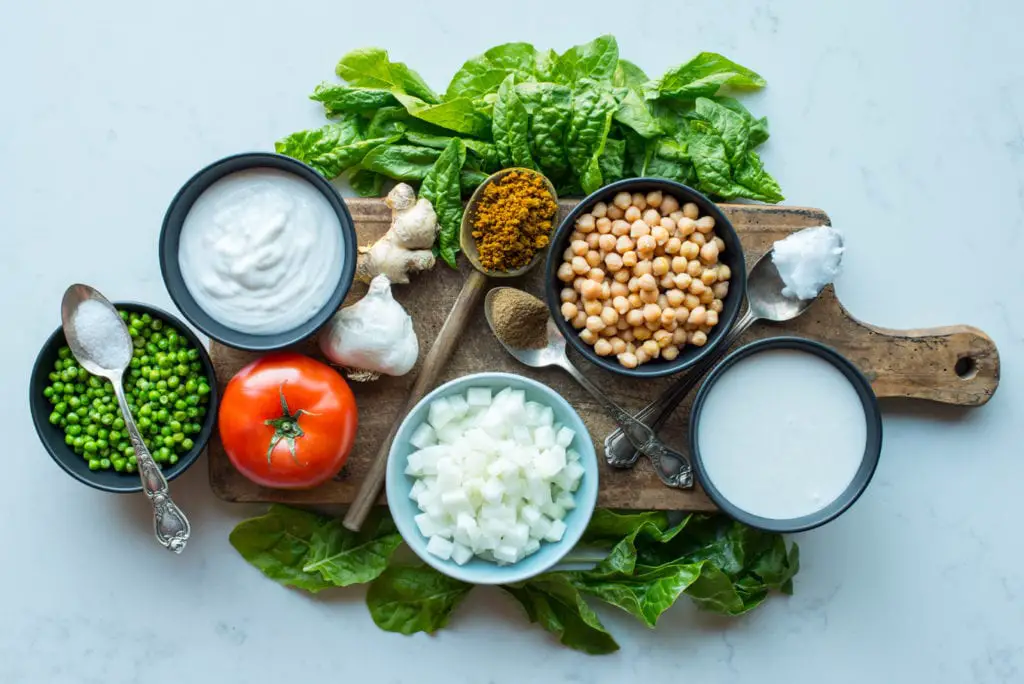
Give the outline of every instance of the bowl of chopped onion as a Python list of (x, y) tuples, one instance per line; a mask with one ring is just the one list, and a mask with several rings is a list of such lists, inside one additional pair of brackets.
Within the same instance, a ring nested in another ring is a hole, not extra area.
[(492, 372), (467, 375), (439, 386), (420, 401), (400, 424), (389, 454), (386, 477), (386, 496), (394, 522), (408, 545), (425, 563), (454, 578), (476, 584), (503, 584), (522, 581), (553, 568), (579, 542), (596, 505), (598, 486), (597, 458), (592, 440), (580, 416), (565, 399), (543, 383), (515, 374)]

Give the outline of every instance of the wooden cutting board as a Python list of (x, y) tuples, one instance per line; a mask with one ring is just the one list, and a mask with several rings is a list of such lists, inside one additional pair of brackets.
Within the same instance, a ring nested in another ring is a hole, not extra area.
[[(966, 406), (984, 405), (996, 390), (999, 377), (999, 356), (993, 341), (978, 329), (966, 325), (903, 331), (878, 328), (859, 322), (844, 309), (829, 286), (803, 316), (787, 324), (756, 324), (740, 343), (767, 336), (785, 334), (813, 338), (835, 347), (866, 373), (878, 397), (905, 397)], [(615, 425), (568, 375), (557, 369), (534, 370), (520, 365), (498, 346), (481, 312), (472, 319), (440, 382), (475, 372), (507, 371), (535, 378), (563, 394), (581, 414), (598, 449), (601, 472), (599, 506), (629, 509), (665, 509), (707, 511), (715, 508), (699, 487), (692, 490), (669, 489), (660, 483), (645, 459), (630, 471), (614, 470), (604, 464), (601, 443)], [(335, 479), (308, 492), (265, 489), (247, 480), (230, 464), (215, 433), (208, 448), (211, 487), (217, 496), (231, 502), (279, 502), (295, 504), (349, 504), (354, 498), (369, 463), (399, 412), (418, 369), (401, 378), (383, 378), (372, 383), (351, 383), (359, 408), (359, 427), (355, 448), (341, 474)], [(431, 272), (420, 274), (412, 284), (394, 286), (394, 293), (413, 318), (421, 346), (421, 360), (440, 329), (470, 267), (463, 258), (460, 272), (440, 264)], [(748, 267), (777, 240), (800, 228), (830, 223), (828, 216), (819, 209), (760, 205), (720, 205), (742, 238)], [(621, 377), (599, 369), (577, 356), (581, 369), (625, 408), (636, 411), (663, 391), (672, 379), (639, 380)], [(361, 244), (371, 243), (387, 230), (392, 215), (382, 199), (347, 199), (347, 203), (356, 224)], [(221, 388), (240, 368), (259, 356), (214, 343), (210, 351)], [(686, 401), (661, 433), (670, 445), (684, 447), (690, 401)], [(541, 266), (513, 284), (543, 297)], [(344, 304), (350, 304), (365, 294), (365, 285), (356, 283)], [(322, 359), (312, 339), (296, 349)], [(561, 201), (561, 216), (566, 215), (576, 202)]]

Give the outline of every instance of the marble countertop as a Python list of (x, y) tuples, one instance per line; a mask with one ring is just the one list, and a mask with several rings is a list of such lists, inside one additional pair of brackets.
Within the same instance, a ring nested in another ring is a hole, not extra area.
[[(478, 3), (207, 2), (145, 3), (98, 0), (92, 3), (10, 2), (0, 7), (0, 229), (3, 259), (0, 280), (8, 313), (0, 417), (7, 438), (0, 498), (0, 683), (85, 682), (291, 682), (296, 680), (402, 682), (622, 681), (995, 683), (1024, 681), (1024, 506), (1020, 427), (1024, 402), (1024, 276), (1016, 259), (1024, 232), (1024, 4), (1017, 2), (755, 2), (704, 0), (686, 3), (522, 2), (482, 10)], [(209, 491), (204, 460), (174, 483), (174, 496), (190, 514), (196, 534), (183, 556), (171, 556), (153, 542), (145, 499), (104, 495), (75, 483), (49, 460), (31, 428), (26, 400), (28, 372), (39, 345), (58, 323), (59, 296), (71, 281), (89, 282), (109, 295), (172, 308), (156, 263), (156, 237), (166, 205), (184, 179), (210, 160), (238, 151), (271, 149), (275, 139), (321, 120), (307, 95), (349, 48), (384, 46), (439, 88), (467, 57), (495, 44), (519, 39), (560, 50), (605, 32), (616, 33), (623, 54), (654, 75), (702, 50), (719, 51), (765, 75), (770, 87), (748, 99), (753, 110), (770, 118), (772, 135), (762, 155), (792, 204), (822, 207), (848, 234), (847, 266), (836, 291), (853, 314), (874, 324), (907, 329), (961, 323), (979, 326), (995, 339), (1002, 357), (1001, 387), (988, 406), (966, 410), (907, 402), (884, 403), (885, 449), (873, 485), (852, 510), (827, 527), (797, 536), (803, 560), (794, 597), (774, 597), (751, 615), (733, 621), (699, 614), (683, 600), (651, 632), (620, 612), (600, 612), (623, 647), (614, 656), (590, 657), (562, 648), (494, 590), (479, 591), (440, 635), (405, 638), (375, 628), (356, 589), (310, 597), (278, 587), (243, 562), (226, 541), (233, 524), (263, 508), (222, 504)]]

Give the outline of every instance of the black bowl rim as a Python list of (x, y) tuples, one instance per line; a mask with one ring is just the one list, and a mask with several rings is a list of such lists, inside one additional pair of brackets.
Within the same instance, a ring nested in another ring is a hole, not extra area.
[[(552, 237), (545, 265), (544, 277), (545, 298), (551, 315), (556, 325), (572, 347), (592, 363), (610, 372), (630, 377), (645, 378), (663, 377), (677, 373), (693, 366), (715, 349), (735, 322), (743, 308), (747, 278), (745, 256), (739, 235), (732, 224), (715, 202), (692, 187), (668, 179), (652, 177), (639, 177), (620, 180), (601, 187), (580, 201), (559, 225)], [(730, 294), (718, 324), (703, 347), (697, 348), (688, 345), (676, 360), (668, 362), (658, 359), (631, 369), (624, 367), (613, 357), (599, 357), (591, 347), (580, 340), (577, 333), (561, 315), (559, 294), (560, 284), (556, 276), (565, 242), (577, 218), (599, 200), (611, 194), (639, 186), (651, 186), (680, 195), (683, 201), (694, 201), (701, 205), (701, 210), (715, 218), (717, 232), (724, 226), (723, 241), (732, 242), (730, 252), (738, 255), (739, 268), (734, 268), (730, 282)]]
[[(819, 527), (835, 519), (851, 507), (865, 491), (873, 477), (880, 458), (883, 437), (881, 414), (877, 399), (867, 378), (853, 363), (833, 348), (819, 341), (795, 336), (781, 336), (766, 338), (751, 342), (735, 350), (710, 372), (697, 394), (690, 411), (689, 434), (690, 452), (702, 487), (714, 503), (724, 512), (735, 519), (753, 527), (771, 532), (786, 533), (800, 532)], [(732, 504), (705, 475), (698, 439), (698, 426), (705, 400), (718, 379), (740, 360), (761, 352), (779, 349), (796, 350), (809, 353), (827, 361), (843, 373), (857, 393), (865, 412), (867, 430), (865, 450), (862, 462), (846, 490), (830, 504), (817, 512), (796, 518), (781, 520), (754, 515)]]
[[(212, 339), (234, 348), (249, 351), (266, 352), (286, 348), (308, 338), (324, 325), (335, 313), (350, 289), (355, 277), (358, 239), (353, 219), (341, 195), (319, 172), (301, 161), (281, 154), (265, 152), (245, 152), (228, 156), (212, 162), (193, 174), (177, 192), (166, 210), (158, 241), (160, 270), (166, 288), (175, 305), (189, 322)], [(177, 260), (177, 245), (183, 223), (196, 199), (212, 184), (231, 173), (260, 167), (267, 167), (293, 173), (311, 183), (330, 203), (340, 221), (343, 239), (344, 260), (339, 281), (330, 298), (314, 316), (292, 330), (268, 335), (258, 335), (235, 330), (217, 321), (199, 306), (184, 283)], [(196, 193), (189, 202), (184, 199), (192, 190)]]
[[(36, 408), (39, 402), (33, 400), (37, 393), (41, 396), (43, 389), (37, 381), (40, 366), (44, 363), (52, 364), (57, 351), (66, 341), (62, 327), (58, 327), (48, 338), (40, 350), (33, 365), (29, 385), (29, 403), (34, 426), (40, 441), (48, 453), (61, 469), (76, 480), (101, 491), (116, 493), (130, 493), (142, 491), (142, 486), (137, 473), (118, 473), (125, 481), (124, 485), (107, 485), (90, 478), (93, 471), (86, 470), (82, 473), (70, 467), (64, 459), (82, 459), (63, 443), (63, 433), (49, 422), (49, 412), (42, 416)], [(209, 407), (202, 429), (194, 441), (194, 447), (175, 464), (162, 470), (166, 480), (172, 481), (185, 471), (197, 460), (214, 431), (219, 403), (219, 392), (214, 367), (205, 346), (191, 328), (175, 316), (155, 306), (133, 301), (111, 302), (115, 307), (150, 314), (170, 323), (198, 349), (202, 364), (211, 388)], [(105, 473), (109, 471), (94, 471)]]

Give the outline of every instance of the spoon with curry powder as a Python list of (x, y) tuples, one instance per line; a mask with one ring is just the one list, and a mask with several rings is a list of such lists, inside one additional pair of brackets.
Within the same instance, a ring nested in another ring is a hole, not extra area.
[(558, 213), (557, 194), (553, 185), (543, 174), (528, 168), (507, 168), (489, 176), (473, 193), (464, 212), (460, 228), (460, 247), (472, 267), (450, 312), (428, 352), (412, 387), (405, 405), (396, 417), (388, 435), (384, 438), (360, 488), (343, 521), (345, 528), (358, 532), (377, 500), (384, 484), (388, 454), (397, 430), (406, 416), (436, 383), (456, 346), (490, 278), (513, 278), (524, 274), (543, 259)]
[(660, 480), (667, 486), (677, 488), (689, 488), (693, 486), (693, 471), (689, 460), (683, 455), (665, 445), (652, 428), (634, 417), (615, 403), (571, 362), (566, 352), (566, 340), (551, 318), (543, 301), (521, 290), (509, 287), (496, 287), (489, 291), (485, 299), (484, 310), (489, 325), (501, 344), (512, 356), (525, 365), (536, 368), (555, 366), (564, 370), (589, 392), (614, 420), (633, 448), (649, 457)]

